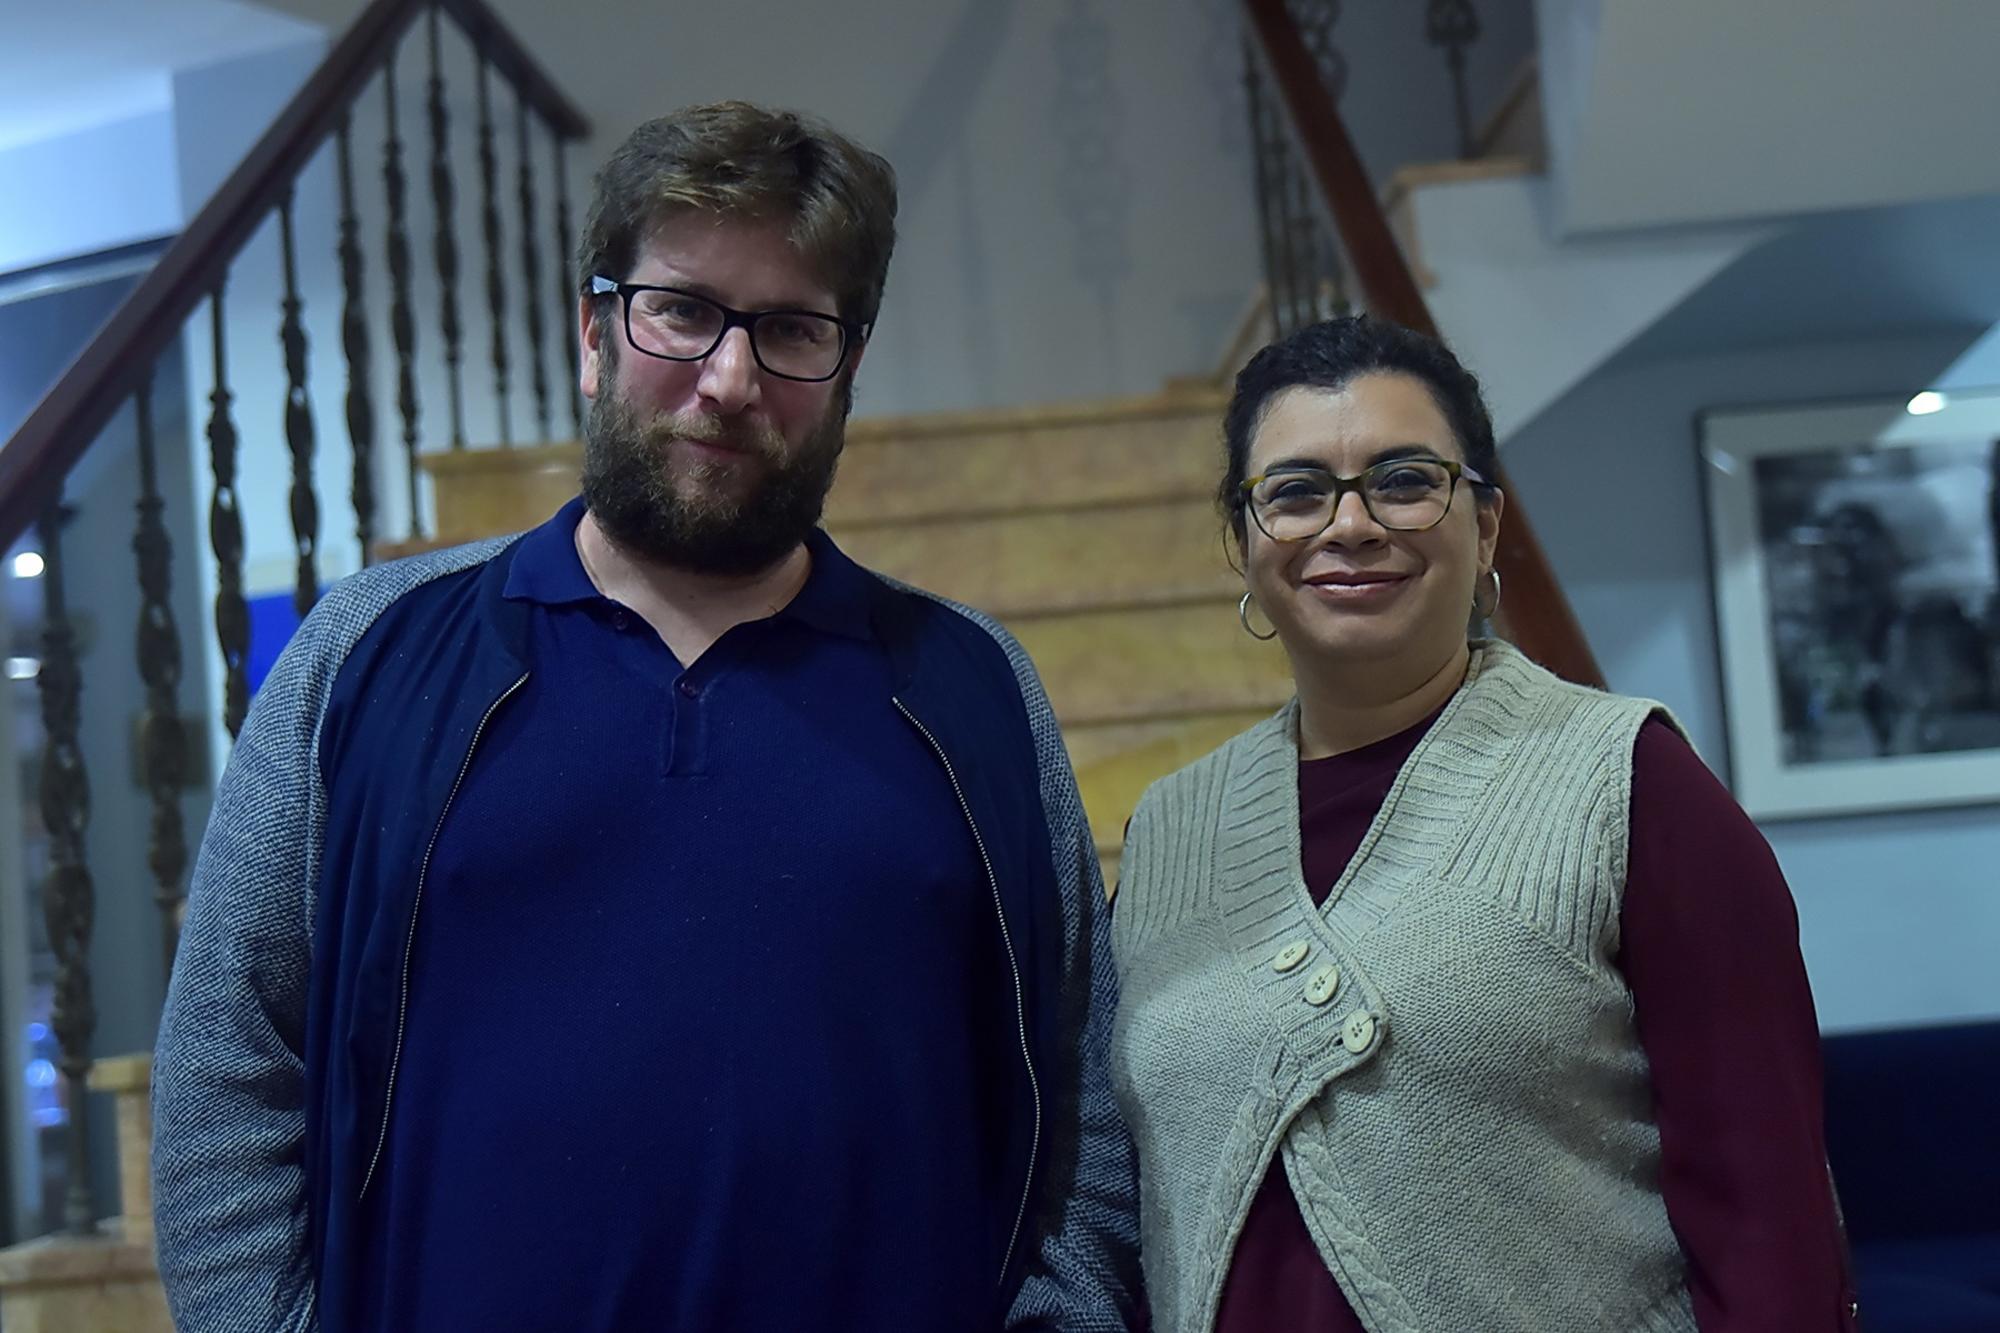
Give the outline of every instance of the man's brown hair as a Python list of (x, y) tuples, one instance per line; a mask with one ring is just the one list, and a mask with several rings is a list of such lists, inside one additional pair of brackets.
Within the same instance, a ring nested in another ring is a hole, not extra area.
[(594, 196), (585, 218), (578, 254), (578, 288), (587, 295), (593, 275), (624, 281), (636, 261), (640, 244), (652, 228), (683, 209), (784, 224), (796, 249), (836, 298), (842, 318), (868, 326), (876, 320), (895, 238), (896, 180), (890, 163), (810, 116), (730, 101), (686, 108), (640, 125), (614, 152), (596, 176)]

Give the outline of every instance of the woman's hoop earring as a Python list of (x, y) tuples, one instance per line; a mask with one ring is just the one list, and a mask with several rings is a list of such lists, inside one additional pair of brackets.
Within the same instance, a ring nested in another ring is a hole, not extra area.
[(1258, 641), (1268, 641), (1277, 637), (1277, 631), (1273, 627), (1269, 633), (1259, 634), (1250, 624), (1249, 613), (1252, 602), (1252, 594), (1247, 590), (1239, 602), (1239, 620), (1245, 632)]
[(1501, 603), (1502, 592), (1501, 583), (1501, 576), (1496, 567), (1487, 571), (1492, 587), (1492, 595), (1489, 605), (1481, 607), (1478, 596), (1475, 592), (1474, 609), (1483, 620), (1491, 621), (1496, 615)]

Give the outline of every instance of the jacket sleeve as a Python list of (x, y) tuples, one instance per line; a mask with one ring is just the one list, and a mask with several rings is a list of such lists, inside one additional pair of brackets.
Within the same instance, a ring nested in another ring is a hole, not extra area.
[(1020, 646), (995, 627), (1019, 677), (1038, 753), (1042, 800), (1052, 841), (1063, 916), (1063, 1012), (1067, 1066), (1050, 1072), (1049, 1159), (1067, 1169), (1052, 1170), (1035, 1214), (1027, 1274), (1006, 1321), (1008, 1330), (1059, 1330), (1063, 1333), (1119, 1333), (1142, 1325), (1138, 1246), (1138, 1187), (1135, 1149), (1113, 1096), (1109, 1073), (1110, 1032), (1117, 1000), (1109, 911), (1096, 852), (1071, 767), (1044, 690)]
[(317, 1327), (314, 1286), (309, 1264), (304, 1167), (304, 1044), (312, 882), (324, 809), (313, 746), (327, 673), (309, 646), (315, 628), (310, 618), (259, 691), (220, 784), (192, 878), (186, 918), (160, 1027), (154, 1069), (153, 1169), (159, 1267), (175, 1322), (181, 1333), (307, 1333)]

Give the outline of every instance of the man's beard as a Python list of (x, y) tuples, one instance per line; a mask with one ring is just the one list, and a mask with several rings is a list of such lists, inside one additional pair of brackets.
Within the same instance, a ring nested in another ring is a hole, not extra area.
[[(641, 419), (624, 397), (608, 390), (593, 399), (586, 420), (581, 487), (587, 507), (601, 528), (619, 546), (641, 558), (694, 573), (743, 576), (769, 569), (796, 548), (820, 521), (842, 449), (849, 396), (842, 385), (820, 423), (794, 452), (774, 428), (744, 426), (697, 413)], [(673, 457), (675, 440), (707, 441), (741, 451), (746, 457), (732, 460)]]

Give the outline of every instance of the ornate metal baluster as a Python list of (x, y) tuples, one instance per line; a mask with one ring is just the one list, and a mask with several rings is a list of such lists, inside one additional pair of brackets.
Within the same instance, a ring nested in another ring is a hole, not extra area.
[(187, 772), (187, 747), (177, 705), (182, 661), (179, 633), (171, 607), (171, 544), (162, 518), (164, 503), (159, 490), (152, 402), (151, 374), (138, 387), (136, 398), (141, 491), (137, 505), (138, 521), (134, 543), (142, 605), (136, 641), (138, 667), (147, 692), (142, 735), (143, 776), (152, 800), (148, 861), (155, 883), (155, 899), (162, 916), (166, 976), (171, 974), (177, 944), (187, 850), (180, 800)]
[(434, 249), (439, 278), (440, 325), (447, 369), (452, 432), (451, 447), (464, 448), (462, 373), (462, 336), (458, 300), (459, 263), (455, 227), (455, 194), (449, 158), (449, 120), (442, 76), (438, 8), (432, 5), (428, 14), (429, 63), (428, 106), (431, 152), (430, 175), (434, 206)]
[(1273, 148), (1273, 114), (1254, 51), (1246, 40), (1244, 82), (1250, 126), (1256, 204), (1268, 303), (1274, 332), (1280, 337), (1290, 331), (1284, 289), (1284, 278), (1278, 260), (1281, 223), (1279, 214), (1278, 165)]
[(1298, 26), (1302, 41), (1318, 66), (1324, 86), (1336, 103), (1343, 96), (1348, 74), (1348, 66), (1335, 41), (1334, 31), (1341, 15), (1341, 0), (1290, 0), (1286, 7)]
[(1322, 222), (1315, 188), (1294, 150), (1287, 153), (1288, 179), (1293, 190), (1291, 215), (1294, 231), (1293, 247), (1296, 258), (1294, 297), (1297, 302), (1301, 323), (1315, 322), (1329, 314), (1322, 295), (1329, 274), (1335, 269), (1334, 245), (1326, 224)]
[(533, 176), (528, 104), (525, 97), (516, 96), (516, 131), (518, 155), (518, 197), (520, 209), (520, 252), (524, 276), (523, 303), (530, 348), (531, 381), (535, 400), (539, 439), (547, 441), (551, 434), (551, 413), (545, 349), (545, 326), (539, 248), (536, 238), (536, 196)]
[(1299, 248), (1298, 203), (1301, 188), (1298, 171), (1279, 107), (1270, 96), (1252, 52), (1247, 76), (1251, 93), (1253, 132), (1256, 136), (1261, 215), (1265, 226), (1265, 260), (1274, 327), (1280, 337), (1308, 323), (1302, 290), (1306, 284), (1301, 273), (1303, 258)]
[(398, 403), (406, 462), (411, 535), (419, 539), (426, 535), (420, 499), (418, 450), (419, 410), (415, 376), (416, 324), (411, 300), (412, 260), (407, 231), (407, 183), (402, 164), (403, 149), (398, 126), (395, 60), (393, 54), (385, 66), (386, 132), (383, 173), (388, 217), (387, 260), (392, 282), (391, 327), (397, 355)]
[(582, 405), (578, 382), (579, 353), (578, 336), (578, 294), (571, 281), (574, 252), (572, 246), (566, 170), (566, 143), (558, 137), (555, 144), (556, 168), (555, 172), (556, 224), (559, 262), (556, 267), (559, 280), (560, 301), (557, 308), (562, 314), (567, 359), (564, 370), (574, 431), (579, 438), (582, 433)]
[[(1316, 191), (1288, 141), (1286, 154), (1300, 193), (1303, 230), (1302, 244), (1309, 259), (1301, 294), (1309, 306), (1311, 320), (1323, 319), (1348, 312), (1344, 270), (1337, 240), (1317, 204)], [(1343, 96), (1349, 72), (1347, 63), (1335, 40), (1342, 7), (1340, 0), (1291, 0), (1289, 7), (1296, 20), (1302, 40), (1318, 68), (1323, 85), (1336, 102)]]
[(1444, 48), (1452, 81), (1462, 157), (1469, 160), (1477, 155), (1468, 97), (1464, 53), (1481, 35), (1480, 22), (1470, 0), (1430, 0), (1427, 16), (1426, 33), (1429, 43)]
[(239, 734), (248, 707), (247, 656), (250, 640), (249, 614), (243, 591), (244, 536), (235, 482), (238, 435), (230, 416), (232, 397), (227, 381), (223, 287), (219, 282), (211, 298), (214, 387), (210, 396), (211, 412), (207, 427), (214, 481), (210, 510), (210, 542), (218, 564), (218, 591), (214, 608), (215, 624), (225, 671), (224, 723), (232, 739)]
[(1316, 318), (1323, 319), (1348, 315), (1352, 309), (1347, 290), (1346, 271), (1341, 251), (1330, 228), (1322, 223), (1316, 226), (1319, 259), (1315, 287)]
[(81, 680), (74, 632), (64, 599), (61, 533), (65, 513), (59, 501), (51, 503), (39, 517), (38, 534), (45, 565), (43, 651), (38, 681), (45, 735), (40, 782), (40, 803), (49, 841), (50, 870), (41, 895), (47, 933), (56, 964), (51, 1025), (60, 1047), (59, 1066), (65, 1080), (68, 1121), (64, 1226), (76, 1235), (94, 1231), (96, 1210), (90, 1177), (87, 1077), (96, 1018), (89, 969), (89, 947), (94, 925), (94, 884), (84, 859), (90, 800), (89, 783), (79, 742)]
[[(1268, 88), (1252, 45), (1245, 43), (1246, 104), (1249, 112), (1260, 231), (1273, 326), (1280, 337), (1316, 320), (1347, 312), (1345, 277), (1335, 236), (1320, 212), (1314, 190), (1290, 138), (1281, 109)], [(1303, 31), (1317, 31), (1319, 44), (1313, 48), (1324, 79), (1344, 80), (1345, 66), (1330, 45), (1328, 31), (1339, 6), (1294, 4), (1293, 11), (1310, 10), (1318, 29), (1306, 29), (1306, 17), (1299, 17)]]
[(352, 116), (343, 114), (336, 137), (341, 208), (338, 251), (344, 292), (342, 338), (348, 373), (345, 413), (353, 457), (351, 494), (362, 565), (370, 564), (375, 538), (375, 411), (372, 400), (372, 369), (370, 336), (365, 310), (364, 277), (365, 267), (354, 195), (350, 134)]
[(317, 497), (313, 487), (313, 463), (316, 445), (310, 399), (306, 385), (308, 345), (301, 319), (302, 306), (298, 296), (293, 220), (293, 193), (288, 189), (279, 204), (285, 292), (282, 307), (284, 317), (281, 335), (284, 348), (288, 386), (285, 420), (286, 437), (292, 460), (290, 509), (297, 550), (297, 577), (294, 606), (302, 620), (318, 599), (316, 548), (319, 518)]
[(1294, 328), (1312, 322), (1312, 291), (1314, 239), (1310, 220), (1311, 190), (1289, 141), (1284, 150), (1282, 177), (1285, 189), (1284, 215), (1287, 229), (1284, 248), (1289, 262), (1288, 282)]
[(498, 204), (498, 166), (490, 94), (490, 63), (483, 48), (478, 53), (477, 98), (479, 122), (478, 138), (482, 196), (482, 222), (486, 251), (486, 279), (491, 328), (491, 348), (501, 441), (505, 444), (512, 444), (508, 341), (506, 333), (506, 295), (500, 215)]

